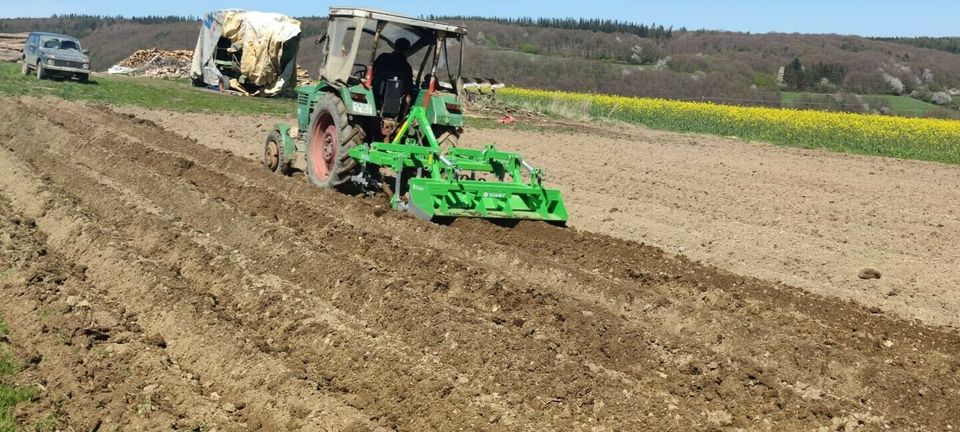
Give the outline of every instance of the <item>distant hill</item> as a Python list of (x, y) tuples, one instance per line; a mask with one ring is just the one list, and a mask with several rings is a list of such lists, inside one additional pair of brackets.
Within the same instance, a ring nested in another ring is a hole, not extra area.
[(905, 95), (913, 95), (925, 101), (937, 100), (956, 112), (956, 99), (960, 93), (960, 55), (901, 43), (841, 35), (753, 34), (712, 31), (673, 31), (666, 37), (641, 37), (631, 33), (552, 28), (548, 26), (507, 24), (488, 20), (450, 20), (470, 28), (473, 45), (469, 51), (475, 73), (492, 75), (516, 85), (631, 95), (741, 103), (759, 103), (754, 101), (780, 102), (779, 91)]
[[(913, 95), (918, 99), (936, 102), (955, 111), (960, 97), (960, 56), (949, 49), (946, 41), (934, 43), (922, 38), (885, 40), (839, 35), (755, 34), (709, 31), (627, 23), (619, 21), (443, 17), (447, 21), (469, 27), (464, 72), (465, 76), (492, 77), (512, 85), (550, 89), (750, 104), (780, 104), (782, 91), (813, 93), (850, 93), (878, 95)], [(95, 69), (104, 70), (139, 48), (188, 49), (194, 48), (200, 23), (193, 17), (151, 17), (128, 19), (113, 17), (62, 16), (39, 19), (0, 19), (0, 33), (39, 30), (61, 31), (79, 36), (91, 51)], [(299, 62), (315, 76), (320, 64), (319, 50), (312, 41), (325, 28), (325, 17), (301, 17), (304, 33)]]

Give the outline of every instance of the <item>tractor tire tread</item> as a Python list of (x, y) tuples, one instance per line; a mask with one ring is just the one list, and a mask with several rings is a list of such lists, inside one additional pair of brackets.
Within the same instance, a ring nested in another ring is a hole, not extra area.
[(439, 132), (436, 136), (437, 141), (441, 148), (445, 151), (449, 150), (451, 148), (455, 148), (459, 145), (459, 141), (460, 135), (455, 129), (449, 129), (446, 128), (435, 131)]
[(358, 166), (357, 162), (353, 158), (343, 161), (343, 164), (338, 172), (341, 176), (345, 174), (352, 174)]
[[(347, 135), (346, 142), (358, 143), (362, 142), (366, 135), (362, 128), (352, 125), (345, 128), (345, 130)], [(348, 153), (341, 153), (339, 157), (341, 161), (353, 160)], [(349, 147), (352, 148), (353, 146)]]

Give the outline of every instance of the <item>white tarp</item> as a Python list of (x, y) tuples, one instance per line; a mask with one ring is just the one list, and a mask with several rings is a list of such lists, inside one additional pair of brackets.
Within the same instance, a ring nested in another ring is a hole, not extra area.
[(243, 83), (236, 79), (230, 81), (233, 87), (246, 93), (272, 96), (293, 88), (296, 84), (296, 53), (298, 49), (301, 30), (300, 22), (281, 14), (236, 10), (223, 10), (208, 14), (203, 20), (191, 67), (191, 77), (197, 82), (212, 86), (220, 85), (224, 74), (216, 62), (220, 46), (220, 60), (224, 60), (224, 50), (221, 38), (227, 39), (232, 46), (231, 51), (241, 54), (239, 59), (240, 73), (244, 78)]

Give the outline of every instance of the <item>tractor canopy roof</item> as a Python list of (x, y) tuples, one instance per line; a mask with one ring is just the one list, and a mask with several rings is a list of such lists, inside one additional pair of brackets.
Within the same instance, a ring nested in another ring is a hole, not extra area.
[(390, 22), (407, 26), (416, 27), (462, 35), (467, 35), (467, 28), (439, 22), (425, 20), (373, 9), (359, 8), (330, 7), (330, 17), (352, 17), (365, 18), (379, 21)]
[[(373, 64), (376, 55), (397, 49), (396, 42), (405, 38), (411, 45), (400, 53), (412, 63), (414, 70), (419, 72), (430, 71), (432, 63), (428, 63), (428, 58), (432, 59), (448, 72), (450, 72), (449, 64), (454, 62), (459, 70), (460, 55), (447, 55), (447, 45), (452, 43), (458, 51), (461, 47), (461, 43), (468, 30), (464, 27), (414, 18), (392, 13), (370, 9), (331, 7), (326, 33), (321, 39), (324, 51), (324, 62), (321, 68), (321, 78), (329, 82), (347, 82), (356, 75), (356, 67)], [(412, 58), (424, 52), (428, 53), (420, 62)], [(441, 47), (442, 56), (434, 56), (434, 48)]]

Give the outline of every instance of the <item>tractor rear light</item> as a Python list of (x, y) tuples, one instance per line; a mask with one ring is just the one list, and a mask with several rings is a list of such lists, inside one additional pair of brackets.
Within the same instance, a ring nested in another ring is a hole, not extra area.
[(366, 73), (365, 79), (363, 85), (368, 89), (372, 88), (374, 74), (373, 67), (368, 67)]
[(366, 103), (367, 101), (366, 95), (363, 93), (351, 93), (351, 99), (355, 102)]

